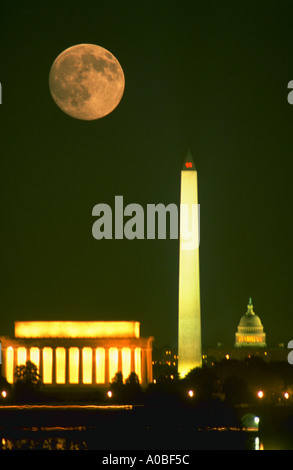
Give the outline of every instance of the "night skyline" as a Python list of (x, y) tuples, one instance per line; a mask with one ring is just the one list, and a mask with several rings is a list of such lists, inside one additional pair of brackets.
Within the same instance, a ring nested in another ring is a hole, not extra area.
[[(115, 195), (122, 195), (126, 204), (134, 202), (145, 207), (148, 203), (179, 204), (181, 167), (188, 149), (192, 154), (197, 168), (201, 219), (200, 268), (202, 331), (202, 345), (220, 343), (234, 345), (236, 328), (250, 298), (266, 332), (268, 346), (293, 339), (291, 307), (292, 251), (291, 247), (292, 145), (293, 106), (287, 102), (287, 83), (293, 79), (293, 34), (291, 25), (292, 5), (288, 2), (238, 2), (183, 2), (174, 7), (167, 2), (141, 4), (116, 2), (108, 5), (90, 1), (75, 3), (65, 1), (60, 4), (34, 2), (1, 5), (1, 58), (0, 81), (2, 85), (1, 124), (1, 335), (11, 335), (15, 320), (135, 320), (141, 322), (142, 335), (154, 335), (156, 345), (177, 343), (179, 240), (95, 240), (92, 235), (92, 207), (102, 202), (114, 207)], [(119, 61), (125, 74), (125, 91), (119, 106), (108, 116), (92, 122), (77, 121), (59, 110), (50, 96), (48, 81), (50, 68), (57, 56), (68, 47), (80, 43), (97, 44), (112, 52)]]

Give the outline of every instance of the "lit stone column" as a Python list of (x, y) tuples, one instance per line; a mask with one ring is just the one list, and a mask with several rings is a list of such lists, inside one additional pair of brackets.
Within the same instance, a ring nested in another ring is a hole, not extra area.
[(105, 384), (108, 385), (109, 383), (109, 349), (107, 346), (105, 349)]
[(10, 346), (6, 347), (6, 358), (5, 371), (6, 371), (5, 375), (9, 383), (13, 383), (13, 372), (15, 367), (14, 360), (14, 355), (15, 357), (14, 351), (14, 347)]
[(96, 385), (96, 348), (92, 348), (92, 384)]
[(40, 348), (39, 351), (39, 370), (40, 380), (43, 381), (43, 348)]
[(79, 348), (79, 384), (82, 384), (83, 382), (83, 361), (82, 352), (82, 348)]
[(153, 380), (153, 375), (152, 358), (152, 350), (153, 349), (149, 348), (147, 350), (147, 383), (151, 383)]

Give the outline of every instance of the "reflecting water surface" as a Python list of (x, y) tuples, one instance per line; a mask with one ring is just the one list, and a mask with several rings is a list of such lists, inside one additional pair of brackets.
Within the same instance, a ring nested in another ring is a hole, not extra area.
[(81, 439), (77, 438), (54, 436), (56, 437), (45, 437), (40, 435), (35, 437), (19, 438), (1, 438), (1, 444), (0, 449), (3, 450), (87, 450), (87, 444)]
[[(59, 431), (55, 430), (45, 430), (25, 431), (21, 430), (10, 435), (4, 433), (0, 438), (0, 450), (91, 450), (118, 449), (117, 441), (110, 439), (108, 445), (113, 441), (113, 445), (104, 446), (100, 441), (100, 433), (96, 430), (72, 430), (60, 429)], [(195, 445), (189, 447), (182, 446), (191, 450), (211, 449), (212, 450), (222, 449), (243, 450), (272, 450), (293, 449), (293, 445), (288, 446), (286, 440), (268, 439), (267, 443), (259, 436), (254, 436), (248, 435), (243, 438), (237, 439), (237, 436), (232, 436), (226, 432), (227, 436), (223, 439), (223, 431), (196, 431), (193, 435)], [(131, 440), (128, 446), (121, 449), (131, 449), (135, 448), (140, 450), (148, 448), (147, 442), (151, 444), (154, 442), (142, 439), (141, 446), (131, 446)], [(158, 445), (158, 447), (150, 445), (150, 449), (162, 449), (171, 450), (181, 446), (176, 445), (176, 438), (173, 447)], [(154, 440), (158, 437), (154, 435)], [(235, 435), (238, 432), (234, 431)], [(188, 443), (190, 446), (190, 439)]]
[(192, 418), (187, 421), (169, 411), (167, 415), (161, 415), (157, 412), (152, 414), (141, 407), (130, 406), (66, 405), (19, 405), (0, 407), (0, 450), (109, 450), (113, 449), (132, 450), (171, 450), (175, 449), (206, 450), (226, 449), (231, 450), (256, 450), (293, 449), (293, 442), (292, 435), (266, 435), (260, 432), (257, 426), (244, 429), (236, 426), (225, 426), (197, 427), (193, 424)]

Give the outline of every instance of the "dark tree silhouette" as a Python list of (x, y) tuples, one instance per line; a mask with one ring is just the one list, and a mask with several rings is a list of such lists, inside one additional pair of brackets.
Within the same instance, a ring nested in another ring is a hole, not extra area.
[(119, 401), (125, 402), (130, 400), (133, 401), (137, 400), (140, 396), (141, 392), (141, 388), (137, 374), (135, 372), (131, 372), (124, 383), (122, 372), (117, 372), (110, 385), (110, 388), (113, 393), (113, 398)]
[(141, 391), (141, 386), (140, 384), (138, 375), (134, 372), (131, 372), (125, 382), (125, 386), (128, 393), (137, 393)]
[(202, 368), (194, 368), (188, 373), (184, 379), (181, 379), (183, 384), (187, 384), (191, 387), (194, 387), (196, 391), (196, 396), (199, 398), (209, 398), (215, 390), (215, 386), (218, 380), (218, 378), (214, 372), (214, 371), (204, 365)]
[(113, 398), (116, 400), (121, 400), (123, 397), (124, 388), (123, 377), (122, 372), (118, 371), (120, 372), (117, 372), (112, 380), (110, 385), (110, 389), (113, 393)]
[(111, 384), (111, 388), (119, 388), (123, 387), (123, 376), (121, 371), (117, 372), (112, 380)]
[(248, 402), (249, 398), (249, 395), (247, 387), (247, 383), (242, 378), (235, 376), (230, 376), (226, 378), (226, 379), (223, 385), (223, 393), (224, 391), (226, 401), (232, 404), (243, 403)]
[(131, 372), (125, 382), (125, 396), (127, 400), (131, 400), (131, 402), (137, 402), (140, 400), (142, 392), (141, 387), (138, 376), (135, 372)]
[(27, 361), (25, 365), (16, 366), (14, 374), (14, 379), (15, 383), (14, 388), (16, 398), (26, 401), (32, 401), (36, 396), (36, 394), (39, 390), (41, 382), (41, 379), (37, 369), (37, 366), (30, 361)]
[(14, 375), (15, 381), (16, 382), (20, 382), (35, 385), (33, 386), (38, 386), (40, 382), (40, 376), (38, 372), (37, 367), (35, 364), (30, 361), (26, 361), (25, 365), (16, 366)]
[(137, 388), (138, 386), (140, 389), (140, 385), (138, 376), (135, 372), (131, 372), (127, 379), (126, 378), (125, 384), (131, 387)]

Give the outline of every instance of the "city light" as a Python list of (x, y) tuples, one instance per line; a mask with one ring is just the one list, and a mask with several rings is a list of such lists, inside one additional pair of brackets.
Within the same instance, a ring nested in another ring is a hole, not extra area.
[(110, 389), (107, 393), (107, 396), (110, 398), (112, 398), (112, 394), (113, 395), (111, 390)]
[(262, 399), (264, 395), (263, 391), (259, 391), (257, 394), (257, 396), (261, 399)]
[(193, 390), (189, 390), (188, 392), (188, 396), (191, 398), (194, 397), (194, 391)]
[(289, 399), (289, 393), (287, 392), (284, 393), (284, 398), (287, 399)]
[(4, 389), (1, 393), (2, 397), (5, 398), (7, 397), (7, 393)]
[(254, 418), (254, 422), (257, 426), (258, 425), (260, 420), (258, 416), (255, 416)]

